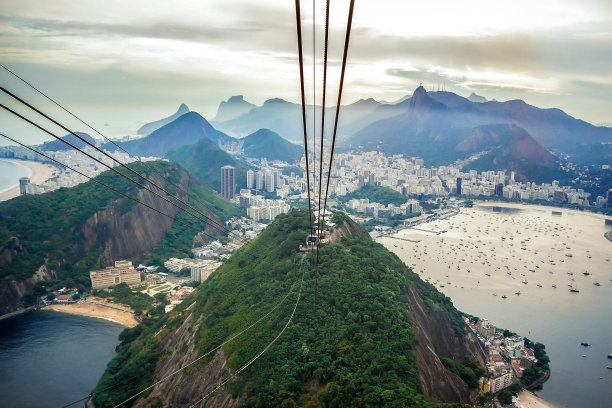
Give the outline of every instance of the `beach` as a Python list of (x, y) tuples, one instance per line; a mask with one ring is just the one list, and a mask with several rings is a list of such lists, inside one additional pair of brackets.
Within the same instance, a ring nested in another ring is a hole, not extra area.
[(518, 395), (518, 408), (554, 408), (557, 406), (541, 399), (531, 392), (529, 391), (521, 391)]
[[(30, 171), (30, 182), (34, 184), (42, 184), (53, 176), (55, 169), (54, 167), (48, 164), (44, 164), (39, 162), (16, 159), (1, 159), (7, 161), (8, 161), (27, 167)], [(4, 201), (19, 196), (20, 191), (19, 190), (18, 180), (16, 180), (17, 185), (11, 189), (1, 192), (0, 193), (0, 201)]]
[(91, 298), (85, 301), (73, 304), (54, 304), (46, 307), (45, 309), (59, 312), (106, 319), (117, 323), (129, 328), (136, 326), (139, 322), (135, 318), (134, 314), (128, 306), (120, 304), (108, 303), (99, 298)]

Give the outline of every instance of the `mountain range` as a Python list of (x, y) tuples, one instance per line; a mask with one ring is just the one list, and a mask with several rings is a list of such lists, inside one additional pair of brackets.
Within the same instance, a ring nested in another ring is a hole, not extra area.
[[(342, 107), (339, 118), (338, 131), (338, 144), (346, 150), (358, 148), (369, 149), (377, 148), (387, 152), (393, 151), (410, 155), (422, 154), (409, 148), (403, 141), (407, 138), (414, 142), (457, 138), (456, 134), (472, 129), (476, 132), (481, 132), (480, 126), (505, 124), (519, 126), (542, 147), (558, 157), (562, 157), (580, 165), (606, 164), (612, 162), (612, 128), (593, 125), (570, 116), (558, 109), (541, 109), (518, 99), (504, 102), (490, 101), (473, 93), (468, 99), (448, 91), (427, 92), (420, 86), (411, 97), (403, 98), (395, 103), (381, 103), (369, 98)], [(263, 105), (255, 107), (235, 118), (214, 123), (217, 128), (232, 135), (243, 136), (254, 132), (260, 128), (270, 129), (288, 140), (299, 141), (303, 138), (300, 105), (276, 98), (265, 101)], [(452, 153), (448, 148), (443, 152), (422, 158), (434, 160), (434, 164), (447, 164), (466, 156), (459, 151)], [(335, 107), (326, 108), (326, 135), (331, 134)], [(408, 135), (411, 121), (416, 125), (414, 115), (419, 116), (419, 132)], [(312, 106), (307, 106), (307, 124), (311, 135)], [(406, 146), (398, 152), (393, 146), (397, 143)], [(322, 111), (318, 105), (314, 112), (319, 119)], [(418, 113), (413, 113), (416, 105)]]
[[(72, 147), (63, 142), (59, 140), (55, 140), (46, 142), (39, 146), (39, 150), (46, 151), (65, 151), (72, 150)], [(84, 148), (88, 145), (79, 139), (75, 135), (69, 134), (60, 138), (80, 149)], [(92, 144), (97, 145), (96, 140), (92, 138), (89, 134), (81, 132), (74, 132), (78, 135)]]

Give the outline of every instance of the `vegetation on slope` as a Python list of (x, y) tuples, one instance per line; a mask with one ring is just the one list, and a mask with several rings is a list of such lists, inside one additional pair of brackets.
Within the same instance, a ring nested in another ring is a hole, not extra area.
[(193, 176), (201, 182), (216, 191), (220, 192), (221, 180), (221, 166), (228, 165), (235, 167), (235, 178), (237, 189), (246, 188), (246, 173), (250, 167), (247, 163), (237, 159), (218, 147), (217, 143), (206, 138), (202, 138), (196, 144), (181, 147), (167, 155), (168, 159), (180, 164)]
[(288, 141), (276, 133), (268, 129), (259, 129), (259, 130), (247, 136), (243, 140), (243, 154), (248, 157), (259, 158), (264, 158), (271, 161), (275, 160), (279, 160), (291, 163), (295, 163), (299, 161), (303, 154), (303, 147)]
[(376, 202), (384, 205), (393, 204), (398, 206), (407, 202), (407, 198), (400, 193), (388, 187), (378, 186), (369, 186), (369, 185), (340, 198), (344, 201), (347, 201), (353, 199), (368, 199), (372, 202)]
[[(33, 290), (33, 295), (42, 295), (53, 286), (75, 286), (82, 291), (90, 286), (89, 271), (100, 267), (98, 258), (101, 252), (102, 230), (98, 234), (96, 243), (87, 248), (83, 246), (81, 229), (85, 222), (97, 212), (113, 206), (121, 214), (128, 213), (137, 204), (96, 183), (90, 181), (71, 188), (61, 188), (55, 191), (35, 196), (21, 196), (0, 204), (0, 253), (7, 250), (15, 254), (8, 261), (0, 259), (0, 284), (7, 284), (12, 280), (22, 281), (32, 276), (40, 266), (45, 264), (57, 273), (57, 281), (48, 284), (40, 283)], [(190, 228), (175, 222), (166, 233), (164, 241), (151, 250), (143, 259), (158, 263), (171, 256), (186, 256), (193, 245), (193, 238), (197, 231), (206, 229), (206, 225), (181, 212), (176, 218), (196, 228)], [(191, 194), (189, 200), (191, 204), (202, 210), (196, 199), (222, 219), (240, 214), (240, 210), (203, 185), (192, 179), (189, 189)], [(107, 171), (96, 177), (101, 181), (131, 196), (136, 196), (138, 187), (114, 173)], [(174, 183), (178, 183), (182, 169), (174, 163), (160, 162), (146, 163), (157, 173), (166, 173)], [(137, 171), (150, 176), (150, 171), (138, 162), (130, 166)], [(175, 192), (177, 188), (169, 184), (168, 191)], [(34, 296), (28, 296), (25, 300), (32, 301)]]
[[(277, 305), (270, 315), (247, 333), (222, 347), (231, 370), (238, 370), (270, 342), (287, 322), (299, 292), (300, 301), (295, 315), (286, 331), (274, 345), (226, 388), (235, 396), (241, 395), (243, 406), (254, 407), (283, 406), (417, 406), (421, 407), (450, 406), (430, 401), (423, 395), (416, 367), (414, 352), (416, 336), (406, 311), (408, 303), (406, 292), (409, 285), (416, 285), (429, 307), (445, 310), (457, 325), (456, 330), (462, 333), (463, 325), (459, 313), (448, 299), (431, 285), (422, 281), (395, 256), (380, 245), (366, 238), (346, 237), (341, 243), (331, 244), (321, 248), (319, 266), (311, 267), (312, 255), (299, 255), (296, 250), (308, 233), (308, 217), (306, 211), (295, 211), (279, 217), (254, 240), (238, 251), (214, 274), (198, 288), (196, 295), (185, 301), (169, 316), (167, 324), (156, 331), (160, 339), (172, 335), (172, 329), (180, 326), (187, 312), (203, 317), (195, 330), (199, 357), (254, 322)], [(111, 362), (95, 393), (96, 406), (110, 406), (121, 399), (111, 395), (102, 396), (105, 384), (113, 384), (118, 377), (117, 364), (137, 365), (139, 361), (147, 362), (151, 355), (140, 355), (142, 345), (152, 340), (144, 333), (134, 341), (131, 357), (122, 354)], [(212, 354), (196, 366), (200, 369), (213, 358)], [(151, 349), (156, 356), (169, 351)], [(335, 223), (344, 221), (341, 217), (334, 217)], [(140, 391), (140, 386), (133, 386), (133, 392)], [(191, 369), (189, 379), (197, 374)]]

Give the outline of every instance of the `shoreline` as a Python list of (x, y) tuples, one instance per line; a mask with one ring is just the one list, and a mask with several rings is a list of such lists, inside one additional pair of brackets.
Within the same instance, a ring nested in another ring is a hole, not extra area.
[(73, 314), (83, 316), (98, 318), (114, 322), (128, 328), (132, 328), (139, 324), (135, 317), (134, 313), (126, 306), (118, 304), (107, 304), (101, 301), (95, 299), (73, 304), (54, 304), (47, 306), (41, 309), (64, 313)]
[(531, 391), (524, 390), (520, 392), (519, 391), (517, 401), (519, 405), (518, 406), (522, 408), (558, 408), (559, 406), (544, 400)]
[[(14, 163), (24, 167), (28, 168), (30, 172), (30, 176), (29, 177), (32, 184), (41, 184), (53, 177), (53, 173), (55, 169), (52, 165), (34, 161), (9, 158), (2, 158), (2, 160)], [(11, 199), (20, 195), (18, 180), (16, 185), (7, 190), (0, 191), (0, 201), (5, 201)]]

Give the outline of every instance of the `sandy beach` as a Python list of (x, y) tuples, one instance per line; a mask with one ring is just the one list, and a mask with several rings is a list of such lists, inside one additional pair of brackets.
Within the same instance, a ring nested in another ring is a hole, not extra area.
[(108, 303), (103, 300), (95, 298), (76, 304), (53, 304), (45, 309), (66, 313), (99, 318), (110, 320), (127, 327), (134, 327), (139, 323), (135, 318), (133, 313), (128, 306), (120, 304)]
[[(40, 184), (51, 178), (55, 169), (53, 166), (37, 162), (17, 159), (1, 159), (22, 165), (30, 169), (31, 173), (30, 178), (31, 183), (36, 184)], [(8, 200), (19, 195), (19, 185), (9, 190), (0, 193), (0, 201)]]
[(545, 401), (538, 397), (530, 391), (521, 391), (518, 395), (518, 406), (521, 408), (553, 408), (558, 407), (546, 401)]

